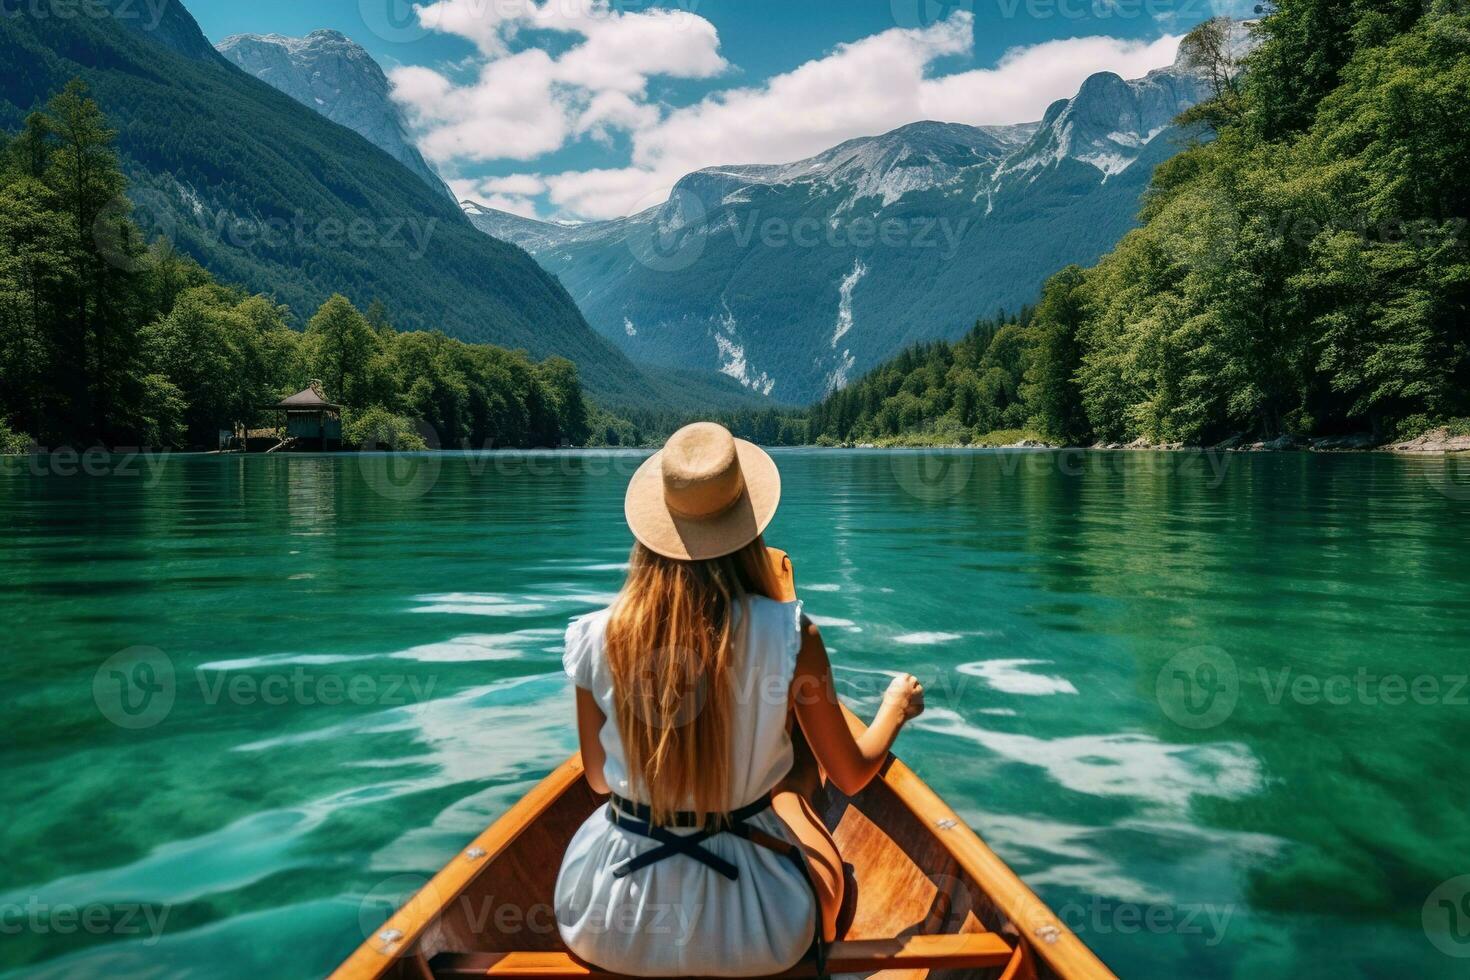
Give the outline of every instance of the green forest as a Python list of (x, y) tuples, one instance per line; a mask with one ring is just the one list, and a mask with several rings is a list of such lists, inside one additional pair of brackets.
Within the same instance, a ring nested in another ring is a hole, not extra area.
[(977, 443), (1032, 436), (1056, 443), (1129, 442), (1209, 444), (1233, 438), (1371, 433), (1378, 440), (1408, 437), (1441, 425), (1463, 432), (1470, 412), (1470, 268), (1470, 20), (1461, 4), (1448, 2), (1284, 0), (1256, 25), (1258, 47), (1236, 62), (1221, 22), (1207, 22), (1186, 38), (1186, 50), (1214, 82), (1215, 97), (1185, 114), (1199, 138), (1157, 171), (1143, 202), (1140, 226), (1091, 269), (1068, 267), (1050, 278), (1033, 312), (980, 325), (960, 342), (917, 347), (809, 410), (809, 441)]
[(437, 441), (441, 446), (510, 447), (584, 444), (601, 415), (585, 402), (574, 364), (555, 355), (535, 364), (523, 353), (454, 340), (437, 331), (396, 331), (381, 303), (361, 312), (339, 294), (326, 300), (301, 330), (293, 329), (289, 310), (270, 299), (221, 283), (162, 238), (147, 246), (131, 217), (111, 129), (81, 82), (75, 80), (0, 145), (0, 441), (9, 452), (27, 445), (210, 447), (235, 424), (279, 421), (261, 408), (320, 379), (330, 399), (344, 405), (344, 435), (349, 443), (412, 449)]

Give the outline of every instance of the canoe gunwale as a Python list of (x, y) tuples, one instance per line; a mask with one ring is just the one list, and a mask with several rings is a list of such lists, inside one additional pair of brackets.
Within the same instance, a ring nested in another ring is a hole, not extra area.
[[(1057, 975), (1071, 980), (1118, 980), (1112, 972), (916, 773), (895, 756), (890, 757), (877, 777), (926, 829), (1019, 933), (1019, 943)], [(512, 847), (525, 830), (583, 777), (580, 754), (574, 754), (545, 778), (455, 857), (332, 974), (332, 980), (377, 980), (405, 961), (413, 963), (420, 977), (433, 978), (427, 961), (442, 950), (420, 948), (444, 910), (457, 900), (494, 861)], [(849, 711), (849, 724), (862, 725)]]
[[(1000, 912), (1021, 934), (1020, 941), (1059, 976), (1072, 980), (1117, 980), (1116, 976), (1076, 934), (1050, 909), (947, 803), (899, 758), (891, 755), (878, 777), (929, 831)], [(848, 712), (850, 724), (857, 719)]]
[(422, 889), (398, 910), (331, 975), (331, 980), (376, 980), (404, 959), (416, 959), (422, 966), (423, 977), (430, 978), (426, 961), (432, 954), (417, 947), (450, 904), (458, 900), (477, 878), (517, 841), (524, 831), (582, 778), (584, 770), (580, 754), (575, 752), (448, 862)]

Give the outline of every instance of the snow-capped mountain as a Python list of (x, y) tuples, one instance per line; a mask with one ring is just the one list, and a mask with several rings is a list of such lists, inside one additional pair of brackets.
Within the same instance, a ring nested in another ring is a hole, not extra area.
[(1136, 161), (1143, 147), (1165, 131), (1180, 112), (1208, 95), (1203, 79), (1179, 66), (1152, 71), (1142, 79), (1124, 80), (1112, 73), (1097, 73), (1086, 80), (1076, 96), (1050, 105), (1036, 132), (1023, 149), (1007, 160), (997, 172), (997, 182), (1070, 158), (1096, 167), (1105, 177), (1124, 171)]
[(453, 197), (447, 186), (416, 148), (401, 110), (390, 98), (390, 84), (377, 62), (360, 46), (338, 31), (317, 30), (302, 38), (273, 34), (242, 34), (228, 37), (217, 45), (218, 51), (235, 65), (332, 120), (356, 132), (403, 163), (430, 186)]
[(481, 230), (524, 247), (564, 283), (594, 327), (638, 361), (722, 371), (753, 390), (785, 403), (806, 403), (840, 386), (914, 341), (958, 337), (980, 316), (1034, 302), (1043, 279), (1069, 263), (1091, 264), (1133, 226), (1140, 196), (1156, 165), (1177, 151), (1181, 137), (1170, 121), (1209, 94), (1205, 79), (1178, 63), (1131, 81), (1106, 72), (1089, 77), (1074, 97), (1053, 104), (1040, 122), (995, 128), (922, 121), (876, 137), (851, 140), (809, 159), (789, 164), (711, 167), (682, 178), (667, 203), (626, 218), (578, 225), (539, 222), (465, 202), (461, 206)]

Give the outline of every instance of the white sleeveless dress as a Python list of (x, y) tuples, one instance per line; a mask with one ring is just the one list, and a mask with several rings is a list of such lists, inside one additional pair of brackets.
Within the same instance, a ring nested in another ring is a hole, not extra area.
[[(573, 837), (563, 860), (555, 888), (555, 915), (563, 941), (576, 955), (611, 972), (639, 976), (756, 976), (784, 971), (802, 958), (813, 940), (816, 910), (809, 884), (789, 859), (731, 833), (715, 835), (699, 845), (738, 868), (738, 880), (730, 881), (702, 862), (677, 854), (616, 879), (611, 870), (635, 855), (658, 846), (655, 841), (622, 830), (605, 817), (606, 804), (591, 815)], [(750, 625), (732, 673), (737, 692), (731, 739), (732, 810), (761, 798), (789, 772), (793, 750), (786, 727), (788, 696), (800, 643), (801, 604), (754, 597), (749, 604)], [(608, 720), (599, 737), (607, 757), (604, 772), (611, 791), (635, 800), (614, 716), (612, 681), (602, 646), (609, 609), (574, 620), (567, 631), (564, 666), (577, 687), (590, 691)], [(795, 842), (782, 821), (769, 809), (747, 822), (765, 832)]]

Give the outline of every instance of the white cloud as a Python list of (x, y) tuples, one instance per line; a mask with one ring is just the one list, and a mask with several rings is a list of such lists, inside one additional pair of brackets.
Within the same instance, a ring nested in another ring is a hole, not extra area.
[(636, 134), (633, 163), (643, 169), (697, 170), (696, 164), (787, 162), (816, 153), (854, 135), (872, 135), (917, 119), (926, 68), (938, 58), (969, 52), (972, 42), (972, 14), (959, 10), (948, 19), (923, 30), (893, 29), (838, 48), (832, 53), (758, 86), (717, 93), (696, 105), (671, 112), (659, 126)]
[(486, 193), (501, 193), (532, 196), (542, 193), (546, 190), (546, 184), (538, 175), (519, 174), (502, 177), (491, 178), (481, 181), (479, 186)]
[[(416, 10), (423, 26), (473, 40), (485, 58), (475, 81), (461, 85), (426, 67), (404, 67), (391, 72), (395, 99), (404, 105), (423, 134), (420, 147), (429, 158), (440, 163), (472, 163), (498, 159), (528, 160), (560, 148), (575, 135), (609, 136), (613, 129), (626, 130), (656, 125), (659, 111), (645, 101), (648, 79), (657, 76), (696, 79), (714, 77), (729, 67), (719, 52), (719, 39), (713, 24), (691, 13), (658, 9), (626, 13), (602, 0), (441, 0)], [(573, 46), (555, 56), (535, 46), (512, 53), (508, 42), (527, 29), (572, 34)]]
[(553, 205), (586, 219), (630, 214), (663, 201), (679, 177), (701, 168), (732, 163), (785, 163), (811, 156), (850, 138), (875, 135), (924, 118), (978, 125), (1039, 120), (1050, 102), (1073, 95), (1088, 76), (1104, 70), (1135, 78), (1172, 61), (1180, 38), (1171, 35), (1150, 43), (1099, 37), (1064, 39), (1008, 51), (995, 67), (936, 77), (929, 70), (937, 59), (971, 50), (973, 22), (970, 13), (961, 10), (925, 29), (894, 29), (855, 42), (758, 86), (716, 93), (696, 105), (672, 111), (656, 124), (634, 130), (632, 167), (546, 176)]
[(546, 182), (536, 174), (517, 174), (508, 176), (479, 179), (450, 179), (448, 183), (457, 200), (472, 200), (488, 207), (530, 218), (541, 219), (536, 198), (547, 190)]
[(1173, 62), (1181, 36), (1169, 35), (1148, 43), (1101, 36), (1061, 39), (1007, 51), (995, 68), (969, 71), (925, 81), (920, 96), (924, 117), (975, 125), (1032, 121), (1039, 119), (1054, 100), (1072, 96), (1090, 74), (1109, 70), (1125, 78), (1135, 78)]
[(653, 127), (660, 119), (659, 109), (622, 92), (604, 91), (592, 98), (580, 115), (577, 121), (579, 133), (587, 133), (599, 139), (609, 140), (614, 130), (634, 131)]
[(431, 69), (419, 66), (405, 66), (393, 70), (394, 98), (415, 110), (422, 120), (439, 118), (439, 114), (446, 105), (452, 86), (448, 79)]
[(661, 176), (639, 168), (632, 167), (569, 172), (545, 177), (550, 201), (563, 213), (582, 218), (609, 218), (637, 212), (663, 203), (680, 173), (671, 177)]
[[(457, 87), (426, 69), (403, 69), (393, 74), (397, 97), (418, 112), (426, 155), (439, 162), (533, 159), (584, 135), (605, 140), (618, 132), (629, 133), (632, 149), (630, 165), (537, 176), (550, 203), (563, 215), (594, 219), (621, 216), (664, 202), (677, 179), (694, 170), (723, 164), (786, 163), (816, 154), (847, 139), (875, 135), (924, 118), (977, 125), (1036, 121), (1053, 100), (1072, 96), (1088, 76), (1103, 70), (1134, 78), (1172, 61), (1180, 38), (1171, 34), (1149, 43), (1102, 36), (1061, 39), (1008, 50), (994, 67), (943, 75), (933, 74), (937, 61), (973, 51), (974, 16), (963, 9), (924, 28), (895, 28), (849, 43), (759, 85), (718, 91), (691, 105), (667, 110), (646, 100), (647, 79), (660, 75), (707, 79), (726, 69), (713, 24), (686, 12), (614, 13), (600, 0), (498, 1), (531, 8), (524, 16), (469, 22), (465, 8), (496, 0), (443, 0), (421, 11), (423, 23), (473, 39), (488, 58), (475, 84)], [(506, 43), (522, 26), (573, 32), (584, 41), (554, 58), (534, 48), (510, 55)]]
[(450, 189), (456, 200), (460, 201), (471, 200), (478, 200), (482, 195), (479, 182), (473, 179), (446, 177), (445, 182)]
[(536, 203), (532, 198), (510, 195), (496, 195), (492, 194), (479, 196), (476, 200), (485, 206), (520, 216), (539, 220), (540, 216)]
[(655, 10), (604, 17), (573, 28), (587, 39), (558, 59), (558, 81), (596, 91), (615, 91), (632, 94), (643, 94), (649, 77), (706, 78), (718, 75), (729, 66), (718, 53), (719, 39), (713, 24), (688, 12)]

